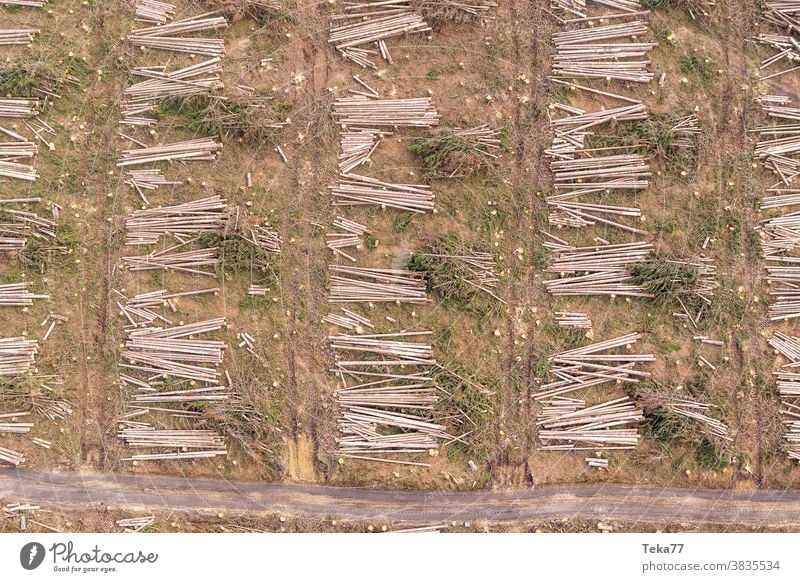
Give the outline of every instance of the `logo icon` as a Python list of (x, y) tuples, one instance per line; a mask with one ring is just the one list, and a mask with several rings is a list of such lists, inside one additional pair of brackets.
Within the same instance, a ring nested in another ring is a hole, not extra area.
[(33, 570), (39, 567), (42, 563), (45, 557), (45, 549), (43, 545), (37, 542), (30, 542), (23, 546), (20, 552), (20, 563), (25, 570)]

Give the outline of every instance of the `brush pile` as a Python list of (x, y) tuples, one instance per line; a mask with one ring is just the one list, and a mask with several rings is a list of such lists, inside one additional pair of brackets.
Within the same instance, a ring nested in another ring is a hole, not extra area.
[(725, 440), (733, 440), (728, 434), (728, 427), (725, 423), (707, 415), (706, 412), (713, 408), (713, 405), (690, 399), (671, 397), (666, 397), (661, 399), (661, 405), (676, 415), (691, 419), (705, 426), (711, 434)]
[(249, 229), (249, 235), (244, 236), (246, 240), (255, 246), (269, 253), (280, 254), (283, 242), (282, 238), (277, 230), (267, 225), (253, 227)]
[(672, 313), (676, 317), (689, 321), (696, 329), (706, 308), (711, 305), (714, 292), (719, 286), (716, 276), (716, 269), (711, 258), (701, 257), (694, 261), (679, 260), (652, 253), (646, 260), (632, 264), (628, 268), (631, 274), (631, 282), (642, 287), (658, 300), (664, 302), (675, 302), (681, 306), (682, 312)]
[(476, 127), (467, 129), (441, 130), (431, 136), (417, 139), (409, 149), (423, 159), (423, 171), (426, 175), (436, 178), (463, 178), (492, 167), (498, 158), (501, 146), (500, 131), (490, 128), (486, 123)]
[(437, 238), (413, 253), (408, 265), (410, 269), (424, 274), (430, 291), (443, 305), (456, 304), (462, 307), (468, 306), (475, 295), (485, 294), (501, 302), (505, 303), (496, 293), (499, 281), (496, 262), (493, 253), (475, 250), (466, 245), (455, 234)]

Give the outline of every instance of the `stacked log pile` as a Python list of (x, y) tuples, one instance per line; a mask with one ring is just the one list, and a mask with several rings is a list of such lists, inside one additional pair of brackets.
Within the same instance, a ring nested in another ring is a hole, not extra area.
[[(647, 231), (636, 225), (643, 219), (640, 208), (632, 205), (608, 203), (609, 198), (636, 194), (648, 188), (652, 172), (648, 158), (633, 147), (590, 147), (590, 137), (605, 129), (648, 121), (647, 106), (639, 99), (623, 93), (633, 83), (649, 84), (654, 79), (648, 54), (658, 45), (649, 41), (648, 13), (638, 0), (550, 0), (551, 11), (565, 28), (553, 34), (554, 53), (551, 82), (569, 93), (600, 104), (590, 109), (554, 101), (548, 109), (553, 143), (545, 150), (554, 178), (553, 193), (546, 198), (549, 223), (557, 229), (610, 228), (636, 240), (612, 243), (597, 235), (596, 246), (579, 246), (546, 231), (543, 245), (553, 252), (547, 272), (556, 275), (544, 282), (546, 290), (555, 297), (592, 296), (653, 298), (653, 293), (633, 281), (630, 268), (647, 260), (654, 247)], [(552, 380), (543, 384), (534, 396), (543, 406), (538, 422), (541, 448), (551, 450), (634, 449), (639, 441), (638, 427), (643, 413), (629, 397), (604, 399), (593, 405), (567, 395), (601, 385), (636, 383), (650, 375), (636, 366), (655, 360), (651, 354), (619, 353), (619, 347), (629, 350), (642, 335), (634, 333), (550, 356)], [(592, 319), (586, 312), (563, 309), (554, 314), (557, 325), (591, 331)], [(689, 139), (697, 132), (696, 116), (678, 120), (673, 129), (677, 141)], [(607, 459), (586, 459), (590, 467), (607, 467)], [(602, 89), (595, 81), (605, 82)]]
[[(405, 459), (401, 455), (420, 455), (439, 448), (441, 439), (459, 440), (448, 436), (445, 424), (437, 418), (437, 388), (432, 371), (438, 368), (431, 345), (414, 342), (414, 338), (431, 332), (378, 333), (376, 322), (348, 306), (322, 316), (322, 322), (348, 332), (327, 338), (336, 363), (331, 371), (340, 382), (336, 394), (340, 414), (337, 453), (339, 457), (429, 467), (429, 463)], [(335, 99), (332, 114), (340, 128), (339, 177), (330, 188), (334, 207), (346, 208), (366, 206), (418, 214), (434, 213), (435, 195), (429, 185), (396, 183), (363, 174), (361, 168), (372, 167), (372, 157), (386, 138), (408, 129), (430, 129), (439, 125), (440, 117), (430, 97), (383, 98), (377, 89), (354, 74), (354, 86), (347, 89), (349, 95)], [(404, 0), (346, 1), (342, 12), (333, 16), (329, 41), (347, 59), (362, 67), (377, 67), (377, 57), (392, 62), (386, 39), (431, 30), (420, 14), (424, 12), (482, 18), (496, 3), (480, 0), (467, 2)], [(326, 244), (338, 261), (347, 261), (348, 266), (330, 265), (329, 304), (363, 304), (371, 309), (374, 303), (419, 305), (428, 302), (424, 274), (415, 271), (355, 265), (360, 258), (351, 249), (360, 250), (366, 236), (375, 236), (369, 226), (346, 216), (336, 216), (333, 232), (326, 233)], [(499, 282), (493, 256), (484, 253), (454, 254), (450, 259), (474, 285), (491, 294)], [(493, 158), (499, 145), (498, 132), (485, 125), (457, 131), (457, 138), (474, 145), (486, 157)], [(397, 319), (388, 315), (385, 320), (396, 324)]]
[[(794, 183), (800, 173), (800, 132), (798, 126), (800, 111), (789, 94), (761, 94), (757, 99), (768, 121), (751, 130), (758, 138), (754, 153), (773, 178), (761, 202), (761, 209), (770, 213), (759, 225), (763, 257), (765, 261), (770, 300), (768, 316), (770, 321), (779, 324), (800, 317), (800, 273), (798, 252), (800, 232), (797, 207), (800, 202), (800, 192)], [(773, 86), (777, 83), (790, 83), (797, 79), (800, 56), (800, 5), (796, 1), (768, 0), (762, 4), (762, 19), (766, 24), (766, 30), (754, 38), (755, 42), (768, 48), (770, 52), (760, 63), (761, 79)], [(785, 359), (773, 373), (781, 402), (781, 413), (784, 426), (785, 449), (789, 458), (800, 461), (800, 375), (795, 370), (800, 364), (800, 339), (776, 330), (768, 342), (780, 357)]]
[(630, 349), (642, 336), (638, 333), (630, 333), (619, 337), (551, 355), (547, 360), (553, 364), (549, 373), (557, 379), (542, 385), (539, 391), (533, 395), (536, 400), (542, 400), (609, 383), (637, 383), (642, 379), (650, 377), (650, 373), (636, 369), (637, 365), (655, 361), (653, 354), (620, 353), (611, 350)]
[(433, 209), (435, 197), (430, 186), (423, 184), (393, 184), (357, 174), (342, 174), (335, 185), (329, 187), (333, 197), (333, 205), (338, 206), (362, 206), (366, 205), (377, 206), (384, 209), (389, 208), (421, 214)]
[(0, 46), (19, 45), (29, 45), (40, 31), (37, 29), (0, 29)]
[(181, 244), (187, 241), (186, 235), (195, 235), (207, 231), (220, 231), (224, 228), (227, 204), (220, 195), (210, 197), (176, 205), (134, 211), (126, 217), (125, 224), (127, 237), (126, 245), (149, 245), (157, 243), (161, 235), (173, 235)]
[(153, 24), (165, 24), (175, 16), (175, 7), (173, 5), (155, 0), (137, 0), (135, 6), (135, 16), (137, 21)]
[(0, 337), (0, 376), (7, 376), (11, 377), (24, 375), (32, 370), (35, 362), (35, 358), (38, 348), (38, 342), (21, 337), (4, 338)]
[(428, 302), (424, 280), (421, 274), (413, 271), (339, 266), (333, 264), (330, 268), (332, 274), (329, 298), (329, 303), (357, 303), (380, 302), (423, 304)]
[[(0, 435), (4, 440), (0, 449), (0, 464), (19, 465), (25, 461), (25, 455), (13, 443), (6, 447), (5, 438), (16, 441), (30, 436), (35, 426), (33, 415), (40, 415), (52, 420), (59, 420), (71, 412), (69, 404), (58, 396), (63, 382), (59, 377), (39, 376), (35, 360), (41, 344), (26, 333), (19, 337), (0, 337)], [(56, 130), (39, 116), (50, 98), (58, 98), (57, 94), (45, 87), (34, 84), (30, 89), (31, 93), (41, 95), (41, 99), (28, 96), (16, 96), (13, 89), (5, 90), (0, 98), (0, 190), (10, 180), (32, 182), (40, 176), (34, 166), (41, 142), (48, 151), (56, 147), (49, 141)], [(23, 254), (30, 242), (37, 242), (37, 250), (44, 252), (65, 250), (50, 244), (55, 240), (59, 206), (51, 203), (52, 219), (42, 217), (30, 207), (43, 201), (38, 197), (30, 196), (11, 197), (14, 193), (0, 200), (0, 253), (9, 252), (24, 260), (29, 258)], [(18, 283), (0, 284), (0, 307), (18, 307), (25, 311), (37, 300), (49, 298), (47, 293), (32, 293), (28, 280)], [(9, 28), (6, 21), (0, 24), (0, 49), (17, 46), (30, 47), (41, 30), (31, 27)], [(15, 504), (4, 507), (4, 515), (19, 517), (22, 531), (27, 527), (25, 512), (39, 507)], [(0, 5), (41, 9), (45, 4), (44, 0), (0, 0)], [(30, 442), (49, 448), (49, 442), (34, 436)], [(50, 324), (42, 341), (50, 335), (54, 323)], [(5, 57), (5, 64), (14, 64), (10, 57)], [(52, 320), (49, 314), (42, 325)]]
[(778, 371), (773, 372), (782, 406), (781, 412), (785, 429), (784, 437), (785, 441), (785, 448), (789, 458), (800, 461), (800, 374), (796, 370), (800, 365), (800, 338), (779, 332), (775, 332), (769, 342), (776, 352), (785, 358), (786, 362), (781, 364)]
[(335, 313), (327, 314), (321, 321), (343, 328), (349, 331), (354, 331), (360, 333), (367, 329), (374, 329), (374, 325), (369, 318), (342, 307), (341, 314)]
[(644, 418), (641, 411), (628, 396), (588, 407), (583, 404), (573, 408), (565, 407), (558, 400), (552, 405), (545, 401), (542, 415), (537, 423), (539, 427), (539, 438), (542, 443), (539, 448), (543, 450), (592, 450), (615, 449), (634, 449), (640, 440), (637, 426)]
[(116, 165), (120, 168), (149, 164), (157, 162), (194, 161), (213, 161), (217, 159), (217, 152), (222, 149), (222, 145), (218, 138), (199, 138), (185, 141), (150, 147), (143, 147), (123, 150), (120, 158)]
[(219, 264), (218, 247), (203, 248), (188, 250), (176, 250), (182, 247), (195, 242), (195, 238), (161, 251), (153, 251), (149, 254), (123, 257), (123, 262), (130, 271), (135, 272), (158, 270), (162, 270), (189, 273), (207, 276), (216, 277), (216, 271), (207, 269)]
[(212, 56), (219, 57), (224, 55), (225, 47), (223, 39), (204, 36), (186, 36), (191, 34), (223, 29), (229, 25), (224, 17), (214, 16), (212, 12), (192, 17), (173, 21), (168, 24), (157, 24), (150, 27), (135, 30), (127, 37), (134, 47)]
[(334, 253), (354, 263), (358, 260), (343, 250), (350, 248), (361, 249), (363, 243), (362, 236), (366, 234), (371, 234), (369, 228), (359, 223), (347, 219), (343, 217), (338, 216), (334, 219), (333, 226), (344, 232), (330, 232), (326, 233), (326, 246)]
[(162, 322), (167, 325), (172, 325), (172, 321), (160, 313), (166, 308), (173, 313), (177, 312), (177, 306), (175, 302), (177, 298), (210, 294), (215, 295), (219, 293), (220, 288), (210, 288), (183, 292), (171, 293), (164, 289), (138, 294), (130, 299), (118, 290), (113, 290), (119, 299), (116, 303), (121, 315), (127, 319), (132, 327), (146, 327), (157, 321)]
[(403, 332), (395, 334), (346, 335), (329, 336), (328, 343), (335, 356), (335, 373), (339, 376), (341, 384), (335, 393), (341, 412), (339, 428), (343, 436), (337, 439), (339, 456), (344, 457), (405, 464), (428, 466), (428, 464), (397, 459), (397, 455), (422, 453), (438, 448), (438, 439), (448, 438), (446, 428), (432, 417), (437, 399), (437, 391), (429, 372), (436, 364), (431, 345), (408, 340), (430, 335), (430, 332)]
[(654, 247), (648, 241), (591, 247), (558, 246), (553, 253), (553, 260), (547, 271), (551, 273), (558, 273), (561, 277), (544, 281), (545, 287), (553, 296), (611, 296), (652, 297), (653, 295), (641, 287), (632, 283), (628, 268), (631, 264), (644, 261)]
[(120, 124), (132, 126), (145, 126), (156, 125), (157, 119), (145, 116), (157, 109), (156, 101), (167, 98), (183, 98), (201, 95), (208, 95), (217, 89), (222, 88), (221, 73), (222, 69), (220, 56), (167, 73), (166, 66), (137, 67), (131, 72), (136, 76), (145, 79), (127, 88), (124, 95), (123, 114)]
[(360, 95), (339, 98), (334, 102), (333, 115), (339, 125), (363, 128), (424, 128), (438, 125), (440, 117), (433, 104), (431, 98), (383, 99), (373, 99)]
[[(132, 325), (125, 330), (126, 340), (118, 362), (120, 385), (129, 390), (128, 412), (119, 420), (121, 426), (118, 435), (129, 447), (150, 449), (146, 452), (134, 454), (124, 460), (135, 461), (158, 460), (186, 460), (212, 457), (227, 454), (223, 436), (214, 431), (189, 429), (174, 430), (159, 428), (138, 419), (144, 416), (162, 414), (191, 421), (203, 415), (195, 409), (196, 403), (226, 401), (230, 396), (229, 391), (222, 385), (220, 368), (227, 345), (224, 341), (196, 337), (223, 329), (226, 321), (222, 318), (166, 327), (149, 327), (149, 318), (169, 322), (152, 310), (158, 302), (169, 304), (169, 300), (189, 293), (172, 294), (161, 291), (136, 298), (120, 307), (129, 314)], [(144, 321), (137, 324), (134, 316)]]
[(39, 100), (34, 98), (0, 97), (0, 118), (13, 118), (22, 119), (35, 116), (39, 109)]
[(29, 282), (21, 282), (23, 283), (0, 284), (0, 307), (8, 306), (21, 307), (26, 307), (32, 305), (34, 299), (48, 299), (49, 295), (32, 293), (28, 290)]
[[(386, 41), (387, 39), (415, 34), (427, 33), (432, 30), (420, 13), (413, 8), (408, 0), (362, 0), (351, 2), (344, 2), (344, 12), (332, 16), (328, 40), (343, 57), (365, 68), (378, 68), (372, 59), (379, 55), (388, 63), (393, 63)], [(376, 45), (376, 49), (364, 48)]]

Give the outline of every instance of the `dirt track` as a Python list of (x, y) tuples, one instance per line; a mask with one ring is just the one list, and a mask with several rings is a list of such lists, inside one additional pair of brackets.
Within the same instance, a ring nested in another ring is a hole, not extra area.
[(1, 469), (0, 474), (0, 498), (43, 503), (51, 507), (88, 507), (99, 505), (125, 509), (218, 510), (237, 512), (330, 515), (353, 519), (370, 519), (430, 523), (445, 521), (529, 522), (563, 518), (610, 519), (632, 522), (787, 527), (800, 526), (800, 491), (758, 491), (746, 492), (657, 488), (610, 484), (547, 486), (524, 490), (462, 493), (394, 491), (257, 482), (239, 482), (171, 477), (90, 473), (41, 473), (20, 469)]

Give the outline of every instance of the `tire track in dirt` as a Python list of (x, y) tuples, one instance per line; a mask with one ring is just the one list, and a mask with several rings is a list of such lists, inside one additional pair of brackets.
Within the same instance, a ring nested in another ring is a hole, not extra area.
[[(328, 65), (325, 38), (327, 23), (324, 7), (310, 6), (301, 11), (299, 17), (304, 23), (303, 29), (308, 31), (302, 48), (304, 88), (298, 109), (302, 112), (292, 123), (304, 134), (297, 153), (298, 159), (293, 169), (292, 186), (297, 194), (296, 212), (299, 239), (284, 255), (283, 266), (291, 265), (289, 271), (282, 274), (282, 279), (288, 282), (291, 314), (288, 321), (288, 333), (287, 364), (289, 368), (290, 412), (292, 437), (298, 444), (302, 435), (307, 435), (313, 444), (315, 460), (321, 459), (324, 454), (321, 438), (324, 431), (320, 426), (324, 396), (320, 379), (324, 371), (320, 356), (322, 350), (320, 322), (320, 297), (324, 290), (319, 288), (320, 280), (315, 280), (314, 273), (319, 273), (318, 262), (326, 259), (326, 253), (319, 240), (314, 238), (314, 224), (320, 212), (318, 195), (325, 190), (324, 161), (321, 155), (322, 147), (318, 142), (327, 113), (324, 94), (327, 85)], [(305, 313), (305, 319), (300, 318), (300, 313)]]
[[(516, 254), (515, 248), (519, 246), (525, 250), (519, 279), (509, 278), (505, 294), (507, 315), (504, 336), (506, 355), (504, 359), (505, 380), (499, 393), (498, 455), (494, 463), (501, 470), (499, 475), (493, 472), (497, 485), (516, 485), (533, 483), (529, 463), (534, 441), (534, 431), (532, 426), (533, 406), (531, 399), (537, 333), (533, 308), (537, 302), (538, 287), (532, 262), (535, 248), (535, 239), (530, 230), (535, 220), (540, 203), (534, 193), (543, 189), (549, 173), (540, 154), (546, 135), (540, 120), (531, 125), (527, 118), (529, 108), (543, 111), (546, 107), (546, 96), (539, 81), (546, 75), (546, 56), (540, 49), (538, 38), (547, 33), (547, 17), (541, 3), (514, 1), (508, 5), (510, 22), (515, 23), (511, 36), (514, 62), (518, 64), (518, 73), (528, 77), (529, 82), (518, 96), (513, 115), (513, 132), (511, 142), (514, 152), (514, 169), (510, 177), (513, 204), (512, 223), (506, 246), (509, 263)], [(499, 431), (504, 431), (513, 426), (515, 439), (507, 439)], [(523, 328), (527, 339), (516, 339)]]
[[(80, 372), (84, 394), (79, 400), (80, 438), (81, 462), (105, 469), (107, 464), (106, 439), (113, 429), (105, 387), (111, 385), (104, 373), (104, 364), (108, 354), (108, 305), (110, 298), (110, 275), (113, 263), (111, 238), (112, 231), (108, 213), (107, 193), (111, 191), (109, 171), (114, 169), (115, 138), (117, 130), (115, 115), (117, 97), (121, 91), (122, 81), (117, 77), (113, 63), (125, 50), (118, 39), (109, 47), (97, 42), (90, 50), (91, 71), (104, 73), (94, 75), (86, 93), (92, 95), (92, 105), (84, 122), (85, 130), (84, 150), (80, 160), (79, 175), (83, 176), (87, 195), (82, 198), (81, 233), (81, 267), (79, 306), (82, 330), (80, 347), (81, 353)], [(93, 30), (99, 38), (107, 40), (107, 18), (119, 19), (119, 14), (110, 6), (103, 4), (94, 6), (91, 21)], [(102, 272), (102, 278), (97, 289), (93, 288), (90, 282)]]
[[(718, 35), (723, 53), (723, 85), (720, 98), (722, 112), (716, 123), (716, 143), (724, 145), (717, 148), (717, 166), (720, 170), (718, 189), (725, 203), (734, 206), (742, 201), (725, 197), (728, 190), (727, 180), (741, 181), (745, 185), (757, 183), (751, 165), (747, 163), (737, 164), (737, 159), (752, 150), (748, 136), (751, 123), (748, 104), (754, 103), (757, 89), (752, 78), (747, 72), (746, 64), (732, 62), (732, 50), (742, 46), (753, 34), (742, 17), (746, 10), (746, 1), (738, 3), (723, 3), (718, 7), (719, 23)], [(739, 338), (734, 338), (733, 345), (739, 380), (731, 393), (729, 400), (734, 426), (739, 428), (736, 440), (743, 431), (745, 439), (754, 441), (755, 464), (753, 478), (756, 487), (761, 487), (764, 481), (763, 462), (765, 434), (762, 430), (763, 420), (762, 415), (761, 396), (755, 388), (747, 391), (744, 397), (740, 397), (740, 389), (748, 380), (748, 372), (759, 359), (758, 353), (753, 353), (753, 342), (743, 346)], [(760, 280), (763, 266), (759, 260), (754, 266), (745, 256), (740, 259), (735, 267), (745, 281)], [(759, 223), (759, 218), (743, 204), (735, 209), (740, 212), (744, 230), (753, 229)], [(742, 472), (743, 468), (740, 463), (732, 473), (732, 482), (744, 476)], [(737, 88), (745, 90), (742, 98), (746, 101), (740, 107), (736, 107)], [(741, 167), (741, 173), (731, 176), (723, 169)], [(754, 332), (761, 327), (760, 321), (750, 321)], [(739, 442), (748, 452), (752, 449), (745, 440)], [(757, 312), (749, 317), (757, 319), (764, 314)], [(755, 426), (751, 416), (755, 415)]]

